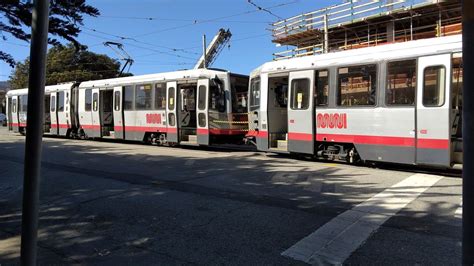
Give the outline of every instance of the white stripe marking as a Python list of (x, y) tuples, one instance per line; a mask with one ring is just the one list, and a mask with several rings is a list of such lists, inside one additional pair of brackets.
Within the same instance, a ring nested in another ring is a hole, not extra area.
[(192, 160), (187, 160), (184, 165), (186, 166), (190, 166), (194, 165), (195, 161), (196, 160), (190, 159)]
[(455, 218), (462, 219), (462, 209), (463, 211), (462, 206), (462, 198), (461, 201), (460, 206), (455, 212)]
[(282, 253), (281, 255), (312, 264), (333, 264), (340, 265), (358, 248), (385, 222), (414, 200), (422, 193), (442, 179), (444, 177), (424, 174), (416, 174), (407, 178), (349, 210), (339, 215)]

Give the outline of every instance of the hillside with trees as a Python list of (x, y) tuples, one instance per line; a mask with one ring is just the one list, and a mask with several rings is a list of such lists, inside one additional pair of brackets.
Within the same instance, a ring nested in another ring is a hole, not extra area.
[[(114, 78), (119, 76), (120, 70), (120, 63), (116, 60), (109, 57), (107, 55), (97, 54), (87, 50), (82, 46), (78, 51), (72, 43), (66, 46), (58, 45), (51, 48), (47, 53), (46, 74), (46, 85), (52, 85), (74, 81), (78, 82), (101, 79)], [(18, 89), (27, 87), (28, 81), (29, 59), (27, 59), (22, 62), (18, 62), (10, 77), (10, 84), (12, 89)], [(127, 73), (121, 76), (130, 76), (131, 74)]]

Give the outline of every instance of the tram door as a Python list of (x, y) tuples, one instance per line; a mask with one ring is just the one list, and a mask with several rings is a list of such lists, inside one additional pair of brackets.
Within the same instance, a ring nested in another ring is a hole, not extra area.
[(210, 84), (209, 79), (202, 79), (198, 81), (198, 93), (197, 124), (197, 141), (199, 145), (209, 145), (210, 141), (209, 140), (209, 123), (208, 118), (209, 118), (208, 114), (209, 102), (207, 99), (209, 98), (209, 86)]
[(12, 98), (10, 97), (8, 97), (7, 105), (8, 109), (7, 115), (8, 123), (8, 130), (11, 131), (13, 130), (13, 127), (12, 122), (13, 124), (12, 115)]
[(309, 70), (307, 71), (291, 72), (289, 76), (290, 90), (290, 101), (288, 105), (288, 151), (297, 153), (314, 154), (314, 105), (313, 100), (314, 80), (315, 70)]
[(58, 122), (57, 105), (57, 92), (52, 92), (50, 96), (50, 112), (51, 128), (50, 133), (53, 135), (59, 135), (59, 126)]
[(102, 136), (100, 112), (100, 96), (99, 98), (100, 93), (100, 89), (99, 88), (95, 88), (93, 89), (92, 90), (92, 123), (91, 127), (90, 134), (87, 135), (90, 137), (100, 137)]
[(115, 87), (113, 90), (113, 112), (114, 130), (115, 138), (120, 139), (125, 139), (125, 134), (123, 104), (123, 98), (122, 100), (123, 92), (122, 87)]
[(416, 113), (416, 162), (419, 164), (430, 164), (444, 166), (449, 166), (451, 162), (450, 141), (450, 90), (451, 54), (445, 54), (418, 58), (418, 75)]
[(178, 133), (178, 127), (176, 111), (177, 113), (177, 106), (176, 102), (177, 98), (177, 82), (175, 81), (173, 82), (167, 82), (167, 118), (168, 122), (167, 127), (167, 141), (170, 142), (178, 143), (179, 142)]

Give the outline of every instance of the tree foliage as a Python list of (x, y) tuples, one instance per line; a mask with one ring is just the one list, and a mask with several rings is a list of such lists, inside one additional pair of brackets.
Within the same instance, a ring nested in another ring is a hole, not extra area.
[[(120, 62), (105, 55), (97, 54), (87, 51), (83, 46), (78, 52), (73, 44), (65, 46), (60, 45), (52, 47), (47, 53), (46, 72), (46, 85), (53, 85), (73, 81), (79, 82), (91, 80), (104, 79), (117, 77), (120, 72)], [(22, 62), (18, 62), (10, 77), (10, 82), (12, 89), (26, 88), (28, 84), (29, 58)], [(123, 76), (128, 76), (128, 73)]]
[[(79, 49), (81, 45), (76, 39), (80, 31), (80, 26), (83, 25), (83, 16), (88, 15), (94, 17), (100, 15), (98, 9), (86, 4), (86, 0), (50, 0), (49, 32), (50, 36), (48, 39), (49, 44), (56, 45), (60, 44), (57, 38), (64, 39), (74, 44), (75, 48)], [(4, 17), (0, 22), (0, 38), (7, 40), (9, 36), (29, 42), (31, 37), (29, 30), (31, 28), (32, 16), (32, 1), (18, 0), (0, 0), (0, 17)], [(16, 60), (9, 54), (0, 50), (0, 60), (6, 62), (13, 68)], [(5, 33), (9, 33), (8, 37)]]

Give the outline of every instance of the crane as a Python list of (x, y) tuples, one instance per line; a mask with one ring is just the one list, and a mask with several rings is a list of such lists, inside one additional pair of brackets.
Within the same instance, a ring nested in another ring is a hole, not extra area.
[(232, 34), (229, 29), (227, 30), (221, 28), (206, 48), (205, 47), (205, 34), (203, 37), (204, 43), (203, 48), (205, 49), (202, 55), (195, 65), (194, 69), (206, 68), (212, 64), (225, 46), (230, 40)]

